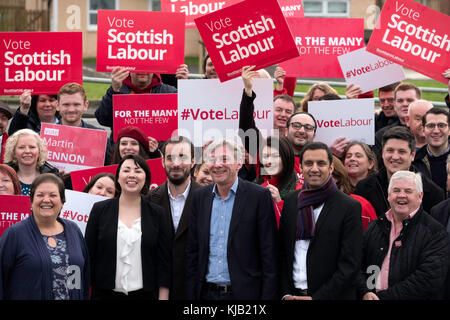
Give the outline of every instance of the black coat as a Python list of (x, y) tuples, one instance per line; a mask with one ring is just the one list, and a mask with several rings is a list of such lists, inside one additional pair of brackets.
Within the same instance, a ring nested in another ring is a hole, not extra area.
[[(436, 299), (441, 297), (442, 290), (449, 265), (449, 242), (446, 230), (433, 218), (421, 208), (411, 219), (403, 219), (403, 228), (399, 236), (393, 244), (390, 258), (388, 286), (387, 290), (378, 291), (376, 295), (382, 300)], [(367, 278), (374, 275), (373, 270), (366, 274), (368, 266), (377, 266), (380, 270), (389, 248), (391, 222), (383, 215), (376, 220), (370, 223), (364, 234), (363, 243), (363, 259), (359, 284), (359, 293), (361, 298), (365, 293), (370, 291), (367, 286)], [(395, 246), (397, 242), (401, 240), (401, 246)], [(376, 281), (369, 280), (372, 284)]]
[[(388, 200), (388, 188), (389, 182), (387, 176), (387, 172), (385, 168), (383, 168), (376, 174), (368, 177), (358, 182), (354, 193), (363, 197), (371, 203), (375, 210), (378, 217), (387, 212), (390, 207)], [(431, 180), (422, 174), (421, 173), (424, 193), (423, 198), (422, 205), (425, 211), (429, 212), (433, 206), (444, 200), (444, 191)], [(409, 171), (416, 171), (414, 167), (412, 166)]]
[[(315, 300), (339, 300), (356, 299), (356, 283), (361, 261), (361, 247), (363, 231), (361, 217), (361, 206), (359, 202), (340, 191), (338, 191), (326, 200), (316, 223), (315, 236), (311, 239), (307, 253), (307, 272), (308, 294)], [(293, 267), (296, 237), (298, 211), (297, 206), (299, 189), (288, 194), (285, 199), (281, 216), (279, 232), (280, 238), (280, 273), (281, 285), (280, 298), (287, 294), (294, 295)]]
[(151, 191), (147, 198), (152, 202), (160, 206), (164, 209), (167, 222), (170, 227), (170, 234), (172, 241), (172, 285), (169, 290), (170, 300), (186, 300), (186, 294), (185, 280), (186, 274), (186, 250), (188, 238), (189, 215), (192, 193), (201, 186), (192, 180), (189, 191), (176, 232), (174, 227), (168, 191), (167, 181)]
[[(277, 298), (278, 278), (277, 243), (277, 226), (272, 198), (268, 189), (247, 181), (238, 178), (239, 180), (230, 223), (227, 245), (227, 259), (233, 299), (238, 300), (273, 300)], [(202, 287), (205, 282), (208, 269), (211, 215), (213, 200), (213, 184), (197, 189), (193, 194), (191, 205), (187, 259), (187, 273), (186, 277), (187, 299), (192, 300), (200, 299)]]
[[(434, 218), (446, 228), (447, 228), (449, 220), (450, 214), (450, 199), (448, 199), (433, 207), (430, 212), (430, 215)], [(449, 266), (449, 271), (447, 274), (444, 291), (444, 299), (449, 300), (450, 300), (450, 268)], [(450, 239), (450, 233), (448, 233), (449, 237), (449, 241)], [(450, 251), (449, 254), (450, 256)]]
[[(115, 288), (117, 245), (117, 241), (119, 198), (114, 198), (95, 203), (91, 211), (86, 228), (85, 234), (85, 238), (89, 253), (91, 264), (92, 296), (96, 297), (96, 290), (111, 290)], [(169, 227), (164, 216), (164, 211), (161, 207), (141, 198), (141, 228), (142, 232), (141, 245), (141, 253), (144, 291), (153, 292), (156, 299), (159, 287), (170, 287), (171, 277), (171, 251), (169, 231)]]
[[(41, 122), (38, 115), (36, 110), (36, 106), (32, 106), (29, 111), (27, 115), (26, 115), (21, 112), (19, 107), (13, 116), (9, 126), (8, 132), (9, 136), (10, 136), (17, 131), (21, 129), (30, 129), (34, 131), (39, 134), (41, 129)], [(60, 121), (61, 117), (56, 110), (55, 117)]]

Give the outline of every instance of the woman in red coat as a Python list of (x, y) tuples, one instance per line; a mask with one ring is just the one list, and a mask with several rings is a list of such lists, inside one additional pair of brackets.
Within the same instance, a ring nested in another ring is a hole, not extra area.
[(271, 136), (265, 140), (261, 150), (259, 169), (259, 176), (255, 182), (263, 186), (268, 188), (271, 193), (274, 204), (276, 214), (277, 224), (279, 224), (285, 196), (292, 191), (301, 188), (301, 186), (294, 169), (294, 155), (293, 150), (286, 137), (281, 137)]

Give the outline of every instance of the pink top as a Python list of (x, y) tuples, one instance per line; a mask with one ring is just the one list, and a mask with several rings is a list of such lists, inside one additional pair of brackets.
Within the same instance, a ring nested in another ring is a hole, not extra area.
[[(377, 280), (376, 287), (376, 291), (385, 290), (388, 288), (389, 270), (391, 252), (392, 246), (394, 242), (398, 237), (402, 230), (403, 225), (400, 226), (398, 230), (395, 229), (395, 225), (392, 214), (392, 209), (389, 209), (386, 213), (386, 217), (391, 223), (390, 237), (389, 244), (389, 249), (387, 254), (383, 262), (380, 274)], [(407, 216), (403, 219), (409, 219), (413, 217), (417, 212), (420, 209), (418, 208), (412, 212)], [(396, 241), (395, 246), (401, 246), (401, 241)]]

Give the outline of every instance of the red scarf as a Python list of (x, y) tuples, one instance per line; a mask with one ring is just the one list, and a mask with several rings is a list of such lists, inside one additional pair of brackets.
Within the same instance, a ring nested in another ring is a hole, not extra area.
[(134, 85), (131, 81), (131, 77), (129, 76), (123, 81), (123, 85), (124, 84), (132, 90), (132, 93), (139, 94), (147, 94), (152, 92), (152, 88), (157, 86), (161, 84), (161, 79), (159, 74), (154, 73), (151, 81), (149, 85), (146, 87), (142, 89)]

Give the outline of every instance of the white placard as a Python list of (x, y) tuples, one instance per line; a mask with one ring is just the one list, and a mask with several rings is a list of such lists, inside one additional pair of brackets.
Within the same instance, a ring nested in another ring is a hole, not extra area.
[(308, 111), (315, 117), (317, 124), (317, 129), (314, 141), (320, 141), (330, 146), (338, 137), (345, 137), (349, 140), (358, 140), (370, 145), (374, 145), (374, 99), (346, 99), (344, 100), (334, 100), (312, 101), (308, 102)]
[(84, 236), (85, 231), (90, 212), (95, 202), (106, 200), (110, 198), (71, 190), (65, 190), (66, 201), (61, 211), (60, 217), (64, 219), (70, 220), (76, 223)]
[(404, 80), (406, 77), (403, 67), (386, 59), (366, 51), (366, 48), (362, 48), (337, 57), (347, 83), (352, 83), (358, 85), (361, 89), (363, 93), (397, 82)]
[[(218, 79), (178, 80), (178, 134), (188, 137), (196, 147), (200, 147), (209, 140), (216, 140), (221, 138), (239, 141), (237, 133), (239, 128), (239, 110), (244, 87), (241, 77), (221, 83)], [(254, 112), (256, 125), (264, 138), (271, 135), (273, 130), (273, 79), (254, 79), (253, 84), (253, 90), (256, 95)]]

